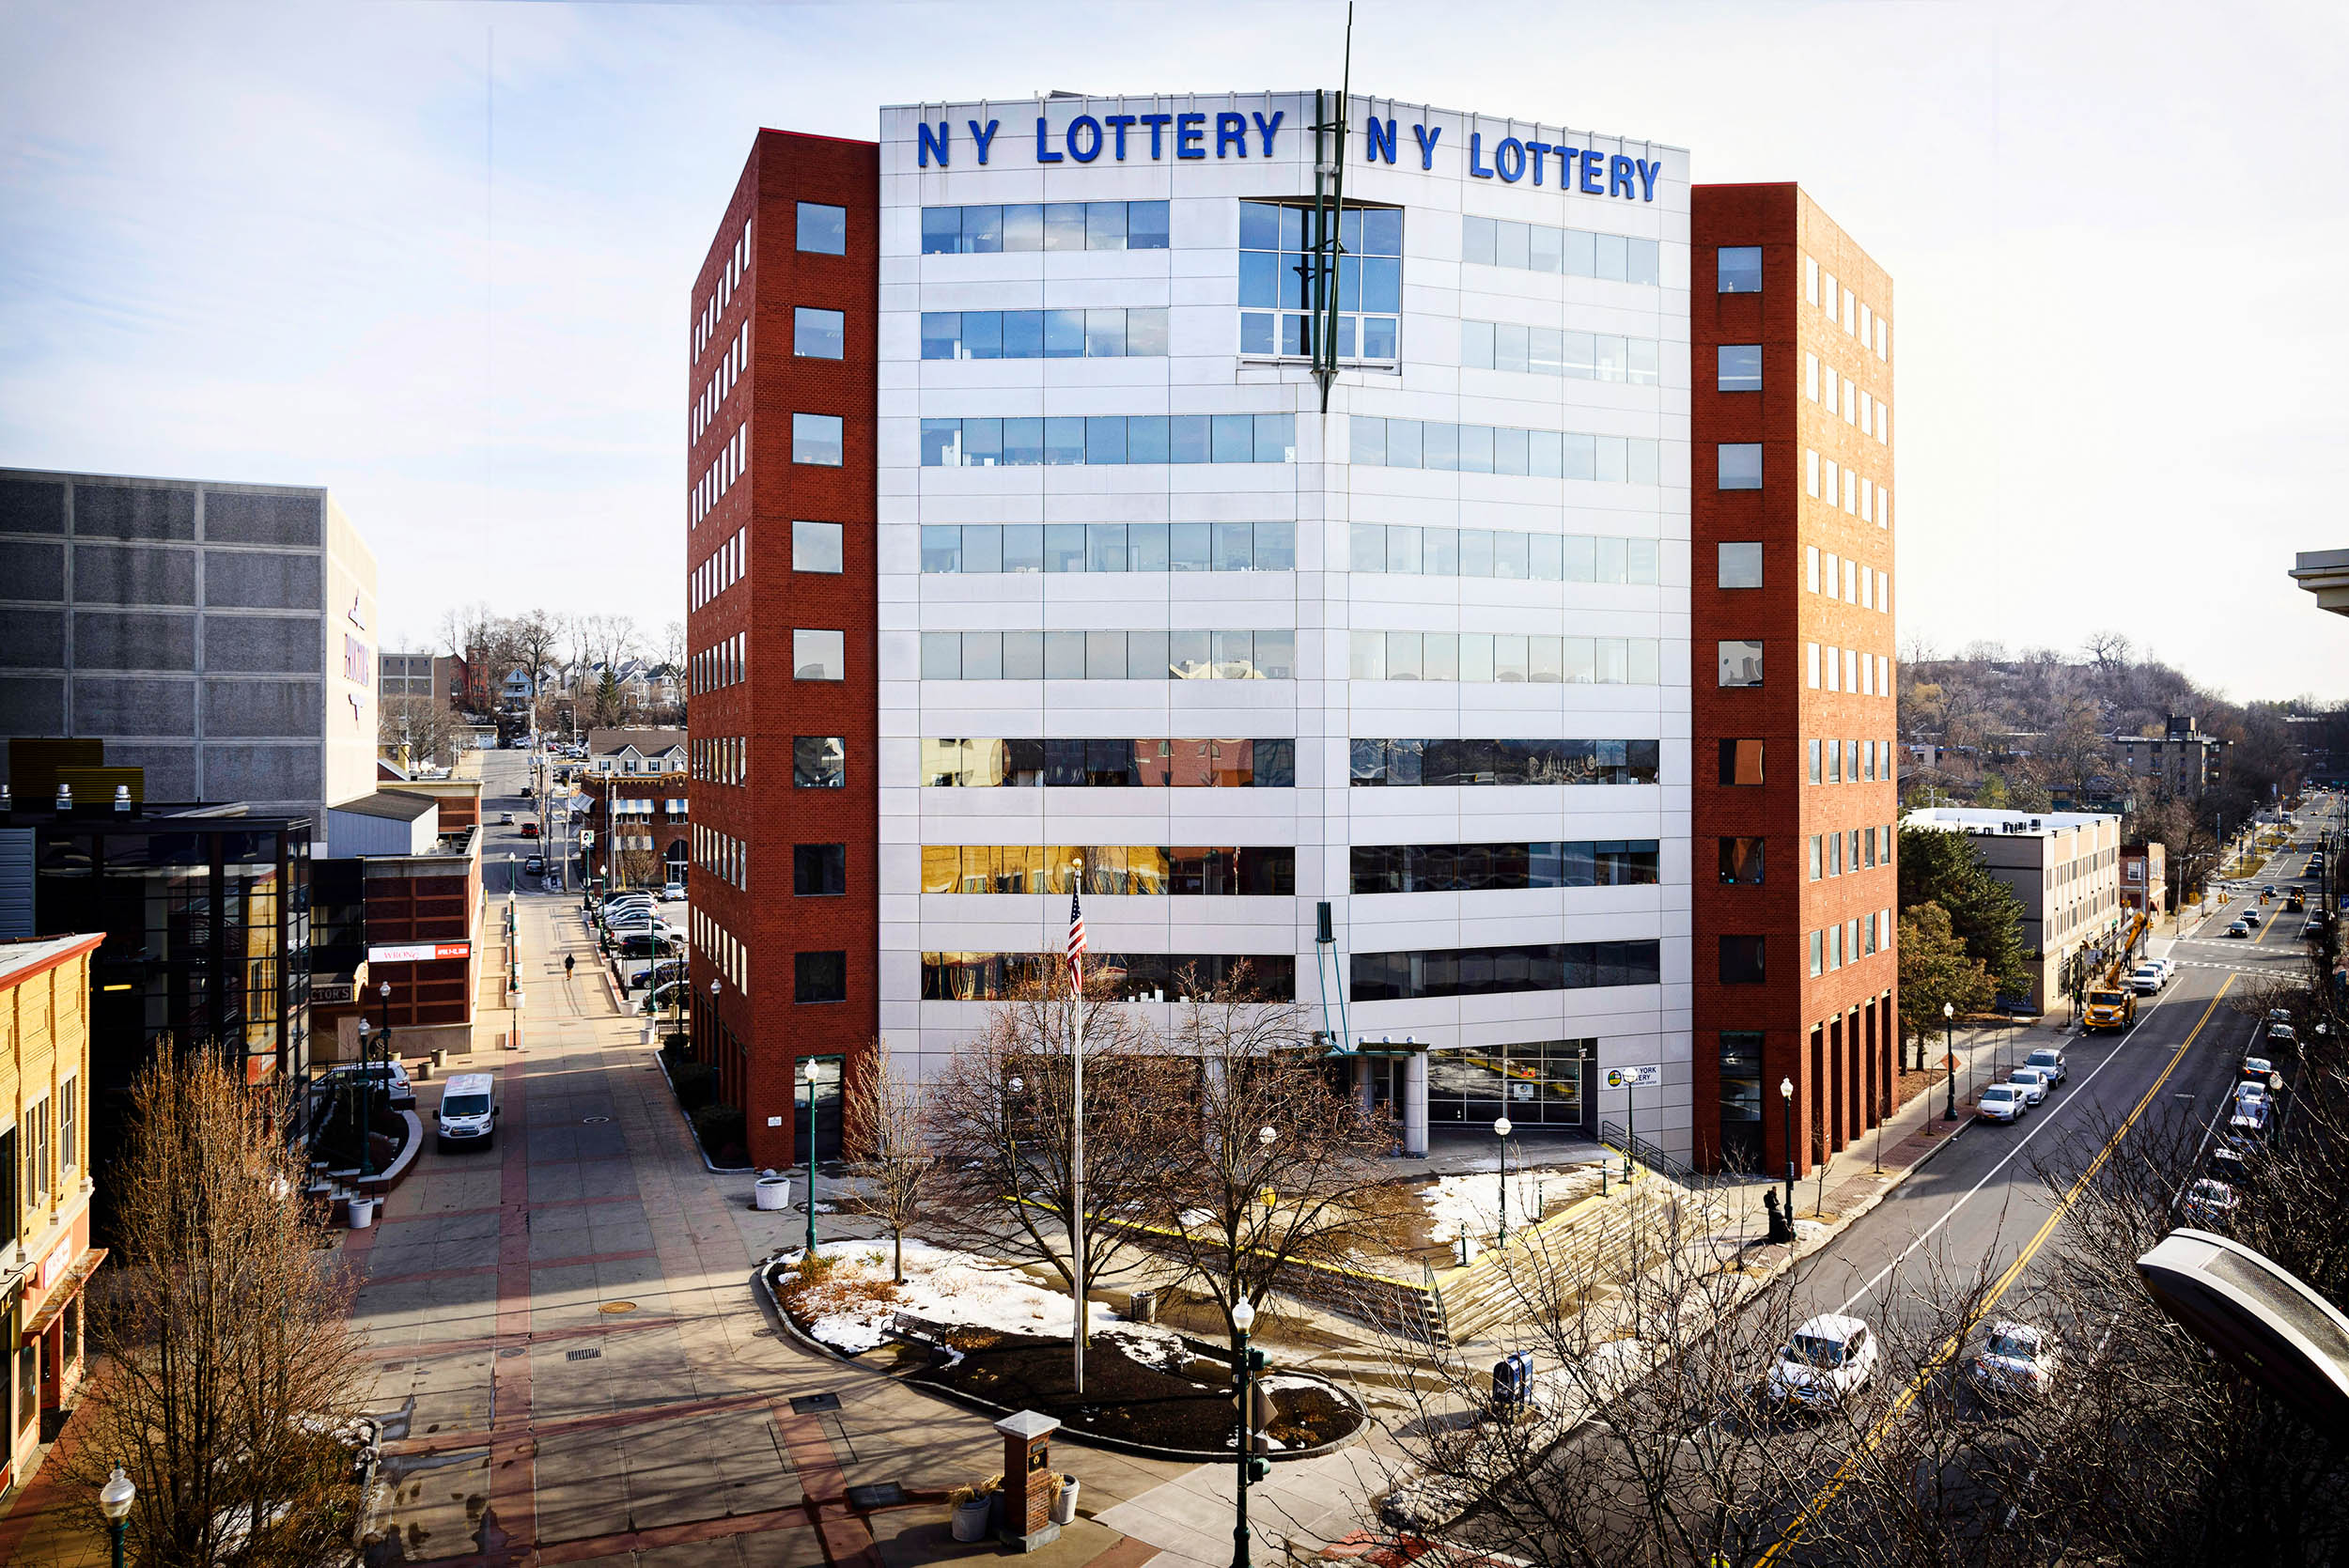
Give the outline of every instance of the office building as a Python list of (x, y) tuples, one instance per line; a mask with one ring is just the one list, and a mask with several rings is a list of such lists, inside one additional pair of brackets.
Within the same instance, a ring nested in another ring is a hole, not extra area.
[[(1315, 151), (1311, 93), (885, 109), (878, 146), (762, 132), (693, 288), (688, 429), (695, 996), (721, 983), (695, 1029), (764, 1165), (792, 1158), (795, 1088), (811, 1060), (828, 1097), (842, 1058), (884, 1032), (903, 1060), (934, 1073), (1008, 986), (1043, 971), (1062, 945), (1080, 858), (1094, 964), (1170, 1021), (1184, 976), (1235, 976), (1311, 1009), (1356, 1089), (1395, 1111), (1413, 1148), (1444, 1124), (1591, 1130), (1626, 1110), (1603, 1069), (1655, 1064), (1640, 1132), (1688, 1150), (1688, 166), (1678, 149), (1358, 97), (1346, 143)], [(1346, 166), (1335, 298), (1316, 316), (1299, 282), (1321, 161)], [(1315, 905), (1333, 905), (1341, 972), (1316, 980)]]
[(72, 737), (102, 741), (116, 764), (141, 768), (156, 800), (241, 801), (256, 812), (306, 816), (373, 789), (377, 743), (376, 566), (372, 551), (322, 489), (0, 470), (0, 737)]
[(1902, 820), (1905, 825), (1964, 833), (1983, 864), (2015, 893), (2023, 906), (2022, 943), (2032, 979), (2028, 1002), (2036, 1013), (2076, 994), (2117, 952), (2124, 919), (2121, 890), (2121, 818), (2110, 815), (2053, 813), (2036, 815), (1983, 808), (1940, 807), (1909, 812)]
[(1768, 1172), (1807, 1171), (1890, 1114), (1896, 1065), (1896, 784), (1891, 279), (1798, 185), (1697, 186), (1692, 206), (1693, 633), (1693, 1072), (1699, 1162)]

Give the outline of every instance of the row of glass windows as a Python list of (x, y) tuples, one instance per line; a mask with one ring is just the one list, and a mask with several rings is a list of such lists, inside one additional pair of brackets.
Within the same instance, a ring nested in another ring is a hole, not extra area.
[(1350, 742), (1350, 783), (1353, 786), (1655, 784), (1657, 781), (1659, 742), (1653, 739), (1356, 739)]
[(1168, 351), (1168, 327), (1165, 308), (1098, 308), (995, 311), (924, 312), (921, 318), (921, 357), (926, 360), (982, 360), (1060, 358), (1164, 357)]
[(1340, 214), (1333, 303), (1315, 299), (1320, 266), (1309, 247), (1314, 240), (1310, 209), (1245, 200), (1239, 204), (1238, 290), (1242, 354), (1301, 357), (1314, 352), (1316, 307), (1335, 303), (1334, 345), (1339, 360), (1393, 362), (1399, 351), (1403, 218), (1400, 209), (1350, 209)]
[(921, 678), (928, 680), (1038, 680), (1293, 679), (1296, 634), (1293, 630), (1108, 630), (923, 632), (921, 638)]
[(1349, 525), (1349, 566), (1357, 572), (1556, 582), (1653, 584), (1658, 581), (1658, 542), (1653, 539), (1560, 536), (1478, 529), (1451, 529), (1395, 524), (1357, 523)]
[(1296, 780), (1294, 738), (950, 738), (922, 740), (921, 781), (924, 787), (1292, 787)]
[(1660, 943), (1649, 940), (1555, 943), (1429, 951), (1358, 954), (1352, 956), (1349, 997), (1355, 1003), (1659, 984)]
[(1427, 1054), (1427, 1111), (1430, 1124), (1488, 1125), (1504, 1113), (1517, 1124), (1579, 1126), (1586, 1121), (1585, 1077), (1595, 1066), (1596, 1039), (1517, 1042)]
[(1655, 240), (1559, 228), (1518, 222), (1470, 216), (1463, 220), (1462, 261), (1574, 276), (1652, 285), (1660, 283), (1660, 243)]
[(1871, 782), (1891, 782), (1894, 777), (1894, 742), (1888, 740), (1809, 740), (1809, 781), (1812, 784)]
[(1891, 947), (1893, 928), (1890, 909), (1887, 908), (1807, 934), (1809, 975), (1814, 978)]
[(1350, 891), (1356, 894), (1539, 890), (1657, 884), (1660, 846), (1655, 839), (1618, 841), (1517, 842), (1455, 845), (1356, 846), (1351, 849)]
[(1656, 440), (1487, 427), (1354, 415), (1349, 424), (1351, 461), (1357, 465), (1647, 484), (1657, 484), (1659, 442)]
[(1168, 463), (1283, 463), (1296, 461), (1295, 414), (1277, 414), (1090, 416), (947, 419), (925, 418), (921, 421), (921, 465), (926, 467), (1058, 466)]
[(923, 846), (922, 891), (926, 893), (999, 893), (1069, 894), (1079, 890), (1090, 894), (1158, 896), (1228, 895), (1282, 896), (1295, 893), (1295, 848), (1283, 846)]
[(1811, 836), (1809, 840), (1809, 879), (1817, 880), (1892, 863), (1893, 829), (1886, 825)]
[(957, 207), (926, 207), (922, 210), (922, 252), (926, 255), (1050, 251), (1166, 250), (1170, 243), (1170, 204), (1164, 200), (1144, 201), (1068, 202)]
[(1557, 378), (1645, 385), (1659, 383), (1659, 345), (1654, 340), (1577, 331), (1463, 319), (1461, 323), (1463, 367), (1541, 374)]
[(1658, 639), (1647, 638), (1572, 637), (1543, 635), (1356, 630), (1349, 633), (1349, 678), (1357, 680), (1440, 681), (1556, 684), (1627, 684), (1652, 686), (1658, 683)]
[[(1296, 960), (1293, 955), (1124, 954), (1096, 950), (1087, 954), (1083, 966), (1088, 982), (1106, 980), (1118, 999), (1132, 1001), (1177, 1000), (1221, 986), (1231, 986), (1257, 1001), (1285, 1002), (1295, 999)], [(1000, 1001), (1066, 983), (1066, 959), (1060, 953), (925, 952), (922, 955), (922, 998), (926, 1001)]]
[(1296, 567), (1296, 525), (1292, 522), (1142, 523), (1091, 523), (923, 525), (922, 569), (925, 573), (1000, 573), (1288, 571)]

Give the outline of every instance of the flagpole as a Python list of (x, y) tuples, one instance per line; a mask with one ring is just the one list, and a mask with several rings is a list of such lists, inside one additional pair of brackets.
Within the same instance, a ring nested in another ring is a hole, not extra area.
[(1081, 856), (1076, 861), (1076, 886), (1072, 891), (1072, 941), (1068, 955), (1072, 999), (1071, 1078), (1072, 1095), (1071, 1181), (1071, 1211), (1069, 1219), (1074, 1285), (1073, 1314), (1073, 1389), (1079, 1396), (1084, 1392), (1086, 1334), (1088, 1312), (1084, 1231), (1085, 1200), (1084, 1186), (1082, 1040), (1083, 1002), (1081, 970), (1082, 948), (1079, 915), (1083, 862)]

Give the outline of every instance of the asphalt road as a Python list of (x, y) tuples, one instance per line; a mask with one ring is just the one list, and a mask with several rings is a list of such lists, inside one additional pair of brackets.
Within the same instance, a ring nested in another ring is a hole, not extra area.
[(2061, 1231), (2046, 1224), (2057, 1202), (2047, 1178), (2067, 1176), (2126, 1119), (2189, 1118), (2200, 1128), (2227, 1102), (2258, 1027), (2230, 1001), (2262, 981), (2296, 977), (2306, 951), (2297, 935), (2303, 917), (2283, 912), (2283, 893), (2302, 879), (2318, 824), (2306, 819), (2292, 847), (2269, 862), (2257, 880), (2279, 889), (2251, 940), (2219, 936), (2232, 917), (2257, 904), (2257, 894), (2236, 899), (2203, 927), (2211, 936), (2175, 941), (2167, 954), (2178, 963), (2177, 976), (2159, 997), (2143, 1001), (2129, 1032), (2070, 1037), (2065, 1045), (2068, 1078), (2015, 1124), (1972, 1122), (1952, 1146), (1811, 1259), (1799, 1289), (1808, 1311), (1849, 1312), (1873, 1321), (1900, 1311), (1902, 1271), (1939, 1267), (1968, 1274), (1987, 1258), (1993, 1278), (2004, 1277), (2028, 1248), (2033, 1254), (2005, 1293), (2010, 1307), (2027, 1299), (2039, 1252)]

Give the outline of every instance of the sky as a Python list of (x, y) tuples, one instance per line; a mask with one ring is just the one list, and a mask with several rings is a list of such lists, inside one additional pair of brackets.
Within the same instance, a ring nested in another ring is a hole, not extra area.
[[(760, 125), (871, 139), (879, 103), (1033, 95), (1335, 86), (1342, 4), (632, 5), (370, 0), (294, 5), (0, 3), (0, 465), (328, 486), (379, 554), (385, 643), (428, 647), (452, 605), (631, 614), (650, 631), (682, 616), (688, 289)], [(1353, 41), (1355, 90), (1686, 146), (1699, 181), (1798, 180), (1894, 277), (1898, 628), (1902, 648), (1951, 652), (1979, 640), (2070, 649), (2108, 628), (2232, 698), (2341, 697), (2349, 629), (2287, 578), (2295, 551), (2349, 545), (2340, 499), (2349, 479), (2349, 314), (2328, 304), (2349, 254), (2349, 101), (2332, 78), (2349, 45), (2349, 8), (2310, 7), (1918, 3), (1428, 6), (1361, 0)]]

